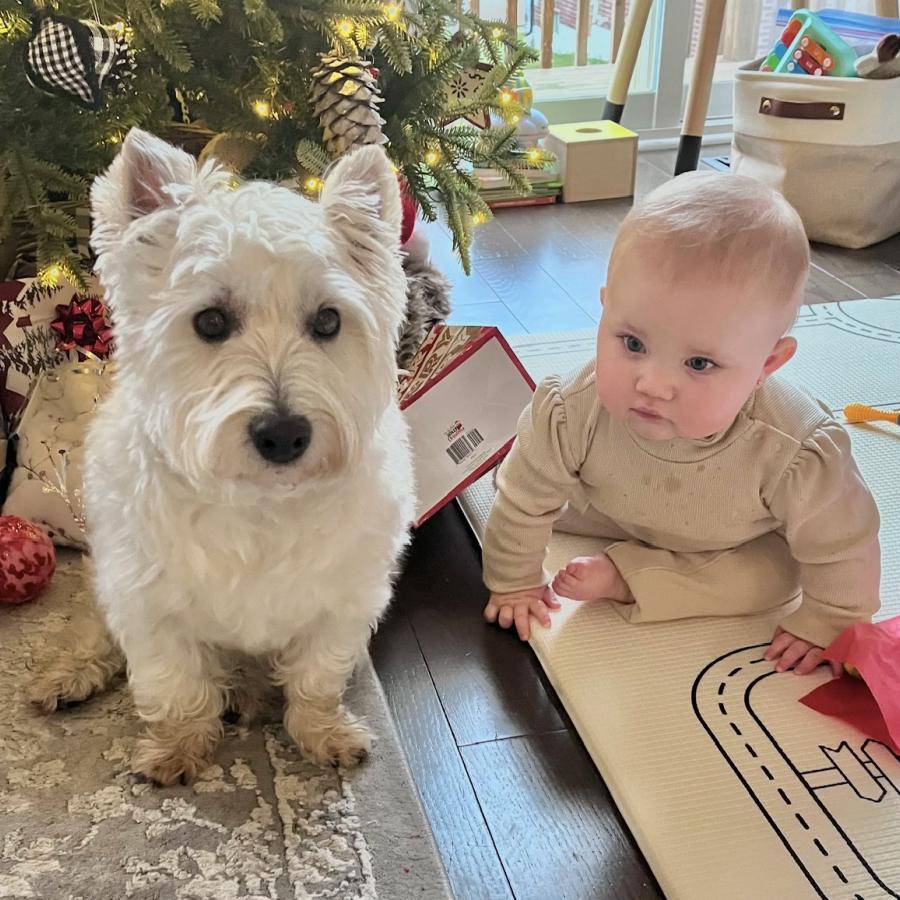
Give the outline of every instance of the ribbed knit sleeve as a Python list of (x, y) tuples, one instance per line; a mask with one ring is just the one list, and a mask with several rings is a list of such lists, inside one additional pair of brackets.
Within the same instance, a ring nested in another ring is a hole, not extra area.
[(767, 500), (770, 511), (783, 524), (780, 529), (801, 569), (802, 605), (781, 624), (784, 630), (820, 646), (827, 646), (846, 626), (869, 620), (879, 607), (880, 572), (879, 515), (874, 499), (865, 484), (852, 456), (849, 435), (836, 421), (822, 424), (806, 439)]
[(554, 521), (558, 518), (577, 483), (581, 461), (570, 443), (566, 404), (558, 377), (551, 377), (540, 384), (530, 405), (521, 416), (514, 445), (498, 472), (496, 498), (486, 527), (483, 548), (484, 582), (495, 593), (506, 593), (547, 584), (550, 579), (543, 566)]

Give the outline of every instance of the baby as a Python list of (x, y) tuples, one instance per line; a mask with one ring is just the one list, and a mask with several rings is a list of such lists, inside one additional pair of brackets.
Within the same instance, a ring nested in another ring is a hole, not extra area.
[[(821, 662), (822, 648), (848, 625), (869, 619), (879, 606), (880, 561), (878, 509), (852, 458), (848, 435), (823, 406), (773, 374), (794, 356), (797, 340), (786, 335), (797, 315), (809, 267), (809, 247), (799, 216), (777, 192), (742, 176), (690, 173), (672, 180), (640, 201), (624, 219), (611, 255), (595, 360), (571, 377), (545, 379), (519, 421), (517, 440), (497, 474), (497, 494), (484, 537), (484, 580), (491, 593), (484, 618), (529, 638), (531, 615), (547, 628), (559, 595), (581, 601), (613, 601), (627, 621), (644, 622), (697, 616), (754, 614), (779, 606), (802, 594), (802, 602), (779, 626), (765, 655), (781, 670), (809, 673)], [(552, 577), (543, 567), (552, 528), (603, 539), (603, 555), (576, 558)]]

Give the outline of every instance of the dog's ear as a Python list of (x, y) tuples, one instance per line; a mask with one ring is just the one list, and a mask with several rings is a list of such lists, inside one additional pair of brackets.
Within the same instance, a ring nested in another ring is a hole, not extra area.
[(385, 152), (379, 146), (365, 146), (341, 158), (327, 174), (320, 202), (330, 225), (345, 237), (351, 247), (351, 255), (355, 255), (354, 250), (376, 249), (368, 246), (371, 240), (380, 247), (395, 250), (399, 245), (402, 210), (397, 176)]
[(166, 207), (174, 207), (185, 200), (196, 174), (196, 162), (190, 155), (143, 131), (133, 128), (127, 135), (119, 153), (106, 173), (95, 181), (91, 193), (93, 218), (101, 233), (109, 228), (120, 229), (135, 219)]

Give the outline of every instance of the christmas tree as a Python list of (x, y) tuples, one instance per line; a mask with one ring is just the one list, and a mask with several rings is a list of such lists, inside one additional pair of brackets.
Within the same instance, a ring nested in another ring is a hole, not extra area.
[[(515, 145), (515, 126), (521, 112), (504, 84), (534, 55), (504, 23), (484, 21), (440, 0), (58, 0), (50, 7), (0, 0), (0, 245), (32, 257), (40, 277), (50, 282), (62, 275), (79, 281), (85, 261), (76, 244), (76, 210), (85, 206), (91, 180), (109, 164), (128, 129), (138, 125), (201, 155), (214, 154), (244, 176), (289, 181), (312, 197), (318, 193), (323, 172), (334, 158), (359, 144), (382, 143), (394, 163), (403, 186), (432, 221), (442, 209), (467, 270), (472, 226), (490, 215), (471, 173), (473, 165), (501, 169), (518, 191), (529, 191), (520, 169), (535, 162), (533, 152), (527, 160)], [(491, 111), (502, 126), (483, 128)]]

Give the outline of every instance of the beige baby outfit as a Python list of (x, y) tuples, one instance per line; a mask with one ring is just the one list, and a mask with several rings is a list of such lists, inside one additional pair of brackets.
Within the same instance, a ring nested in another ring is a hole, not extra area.
[(727, 430), (704, 440), (647, 441), (607, 414), (598, 401), (593, 362), (568, 379), (546, 378), (519, 420), (517, 441), (498, 472), (496, 498), (486, 529), (483, 552), (485, 585), (493, 592), (506, 593), (547, 584), (552, 579), (543, 567), (552, 528), (608, 540), (606, 551), (628, 584), (634, 603), (616, 606), (627, 619), (637, 622), (711, 615), (751, 614), (771, 609), (803, 594), (801, 606), (781, 623), (787, 631), (823, 647), (848, 625), (869, 619), (879, 606), (880, 563), (878, 509), (852, 458), (848, 435), (825, 408), (798, 389), (773, 376), (756, 391)]

